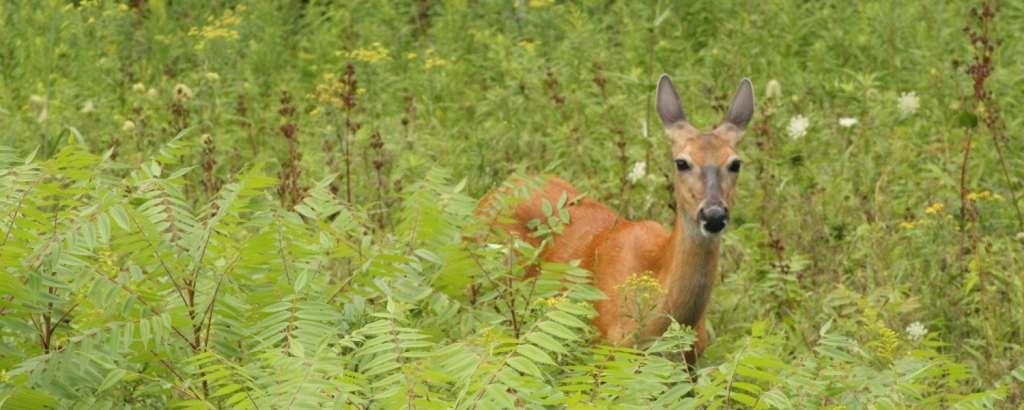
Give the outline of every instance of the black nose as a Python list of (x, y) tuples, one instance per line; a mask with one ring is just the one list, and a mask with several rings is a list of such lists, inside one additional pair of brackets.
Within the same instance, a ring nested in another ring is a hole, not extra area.
[(712, 206), (701, 210), (700, 216), (702, 221), (702, 228), (711, 233), (719, 233), (725, 228), (729, 220), (729, 214), (727, 209), (719, 206)]

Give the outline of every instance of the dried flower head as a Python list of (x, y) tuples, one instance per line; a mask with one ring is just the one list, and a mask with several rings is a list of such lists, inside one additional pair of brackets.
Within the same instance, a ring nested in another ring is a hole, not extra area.
[(178, 83), (174, 88), (173, 93), (173, 97), (176, 101), (183, 102), (187, 101), (193, 97), (193, 93), (191, 89), (185, 85)]
[(767, 98), (776, 98), (781, 97), (782, 93), (781, 85), (779, 81), (775, 79), (771, 79), (766, 86), (766, 90), (765, 94)]

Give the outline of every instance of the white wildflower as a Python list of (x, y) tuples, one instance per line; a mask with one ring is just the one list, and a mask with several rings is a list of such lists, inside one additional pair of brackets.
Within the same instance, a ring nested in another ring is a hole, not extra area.
[(627, 178), (629, 179), (632, 184), (635, 184), (642, 178), (646, 175), (646, 163), (642, 161), (634, 164), (632, 171), (628, 174)]
[(151, 99), (155, 99), (157, 96), (157, 92), (154, 88), (150, 88), (147, 93), (148, 97)]
[(130, 120), (126, 120), (123, 125), (122, 128), (123, 131), (130, 132), (136, 129), (136, 126), (134, 122)]
[(898, 107), (901, 112), (906, 115), (914, 114), (920, 106), (920, 99), (916, 96), (916, 92), (912, 91), (908, 93), (901, 93), (901, 96), (898, 101)]
[(183, 84), (178, 83), (174, 88), (173, 92), (173, 96), (176, 101), (183, 102), (188, 100), (193, 97), (193, 93), (190, 88)]
[(92, 100), (87, 100), (89, 101), (86, 101), (82, 108), (80, 110), (81, 113), (89, 113), (95, 111), (94, 104)]
[(766, 98), (774, 98), (781, 97), (782, 94), (781, 85), (779, 81), (775, 79), (771, 79), (768, 83), (766, 87), (766, 93), (765, 91)]
[(791, 138), (796, 139), (806, 136), (809, 125), (809, 120), (805, 117), (801, 115), (797, 115), (791, 119), (787, 128), (787, 132)]
[(146, 88), (143, 83), (140, 82), (135, 84), (132, 87), (132, 91), (136, 93), (142, 93), (146, 91)]
[(48, 118), (48, 107), (44, 106), (41, 111), (37, 119), (37, 122), (41, 123), (45, 122)]
[(919, 322), (914, 322), (906, 328), (906, 332), (907, 331), (911, 340), (918, 340), (924, 337), (928, 333), (928, 329)]
[(210, 81), (215, 82), (219, 80), (220, 78), (218, 73), (213, 72), (209, 72), (205, 74), (206, 79)]
[(46, 100), (42, 97), (34, 94), (29, 96), (29, 103), (33, 105), (41, 105), (45, 104)]
[(839, 120), (839, 124), (841, 127), (848, 128), (858, 124), (859, 123), (858, 119), (854, 118), (840, 118)]

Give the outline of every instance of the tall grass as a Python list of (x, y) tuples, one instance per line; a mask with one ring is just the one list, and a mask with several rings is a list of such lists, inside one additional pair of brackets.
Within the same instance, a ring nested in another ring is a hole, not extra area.
[[(1024, 305), (1022, 201), (1024, 182), (1021, 93), (1024, 88), (1024, 6), (1010, 1), (988, 8), (972, 2), (763, 2), (439, 1), (35, 1), (0, 2), (0, 129), (2, 193), (0, 299), (0, 408), (34, 394), (62, 409), (75, 403), (162, 406), (190, 402), (197, 407), (319, 405), (336, 399), (345, 408), (458, 406), (515, 407), (544, 402), (549, 406), (660, 405), (658, 394), (688, 405), (867, 408), (952, 406), (1013, 408), (1024, 399)], [(756, 85), (758, 111), (740, 148), (745, 166), (708, 318), (713, 340), (696, 370), (674, 361), (682, 344), (665, 337), (649, 354), (590, 346), (587, 320), (587, 286), (556, 300), (559, 281), (583, 273), (555, 265), (536, 295), (511, 280), (525, 262), (498, 240), (481, 249), (460, 240), (487, 229), (471, 215), (475, 201), (514, 173), (556, 175), (633, 219), (672, 220), (668, 143), (651, 112), (656, 75), (671, 73), (693, 123), (706, 130), (721, 121), (729, 91), (745, 76)], [(543, 337), (552, 322), (572, 328), (560, 350)], [(636, 377), (600, 381), (618, 363)], [(657, 387), (638, 393), (614, 386), (642, 383)], [(214, 397), (219, 385), (242, 388)], [(295, 386), (305, 373), (320, 382)]]

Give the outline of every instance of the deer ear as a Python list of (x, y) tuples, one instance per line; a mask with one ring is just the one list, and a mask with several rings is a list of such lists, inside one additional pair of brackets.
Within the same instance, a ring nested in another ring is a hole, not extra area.
[(730, 105), (725, 117), (724, 123), (719, 128), (724, 136), (735, 146), (742, 137), (747, 126), (753, 117), (754, 111), (754, 93), (751, 81), (745, 78), (742, 81)]
[(677, 123), (686, 121), (685, 114), (678, 94), (670, 78), (667, 74), (663, 74), (660, 79), (657, 87), (656, 98), (656, 109), (666, 129), (672, 128)]
[(725, 118), (725, 123), (730, 123), (741, 129), (745, 129), (754, 114), (754, 93), (751, 81), (745, 78), (742, 81), (730, 105)]

